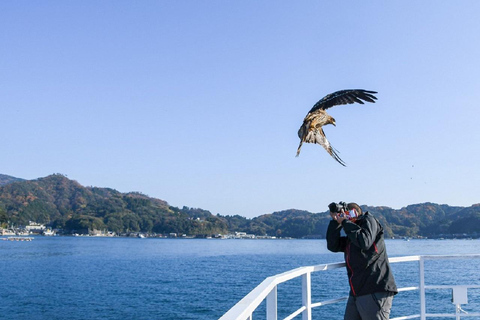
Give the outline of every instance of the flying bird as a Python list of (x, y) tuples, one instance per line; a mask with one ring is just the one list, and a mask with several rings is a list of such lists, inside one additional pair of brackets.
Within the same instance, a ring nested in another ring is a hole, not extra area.
[(317, 102), (308, 113), (304, 119), (303, 123), (298, 132), (298, 134), (300, 141), (296, 156), (298, 157), (303, 143), (315, 143), (320, 145), (338, 162), (342, 165), (346, 166), (344, 161), (337, 154), (338, 151), (334, 149), (327, 139), (322, 127), (328, 124), (332, 124), (336, 127), (335, 119), (328, 114), (325, 110), (334, 106), (339, 105), (358, 103), (364, 104), (364, 101), (375, 103), (376, 97), (372, 94), (376, 94), (378, 92), (359, 89), (350, 89), (348, 90), (341, 90), (327, 95)]

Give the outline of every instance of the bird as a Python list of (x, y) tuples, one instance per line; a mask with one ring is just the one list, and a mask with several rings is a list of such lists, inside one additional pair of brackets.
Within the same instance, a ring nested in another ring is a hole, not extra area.
[(374, 103), (377, 98), (373, 95), (378, 93), (377, 92), (360, 89), (349, 89), (345, 90), (340, 90), (327, 95), (320, 100), (313, 106), (304, 119), (302, 125), (298, 131), (298, 135), (300, 139), (300, 143), (298, 147), (296, 156), (298, 157), (303, 143), (315, 143), (320, 145), (339, 163), (343, 166), (346, 166), (345, 162), (339, 157), (338, 152), (329, 142), (326, 137), (322, 127), (325, 125), (330, 124), (336, 125), (335, 119), (328, 114), (325, 110), (337, 105), (353, 104), (355, 103), (364, 104), (364, 101)]

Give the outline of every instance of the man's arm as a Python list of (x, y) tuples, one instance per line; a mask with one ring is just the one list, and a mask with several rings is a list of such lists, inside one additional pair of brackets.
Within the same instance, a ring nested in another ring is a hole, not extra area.
[(357, 224), (347, 220), (342, 221), (342, 225), (344, 229), (347, 236), (353, 244), (359, 247), (364, 250), (369, 249), (373, 244), (377, 236), (379, 230), (378, 228), (378, 224), (374, 218), (370, 216), (366, 216), (364, 222), (361, 227)]
[(341, 227), (336, 220), (331, 220), (328, 227), (327, 232), (326, 238), (327, 240), (327, 249), (333, 252), (343, 252), (345, 251), (346, 243), (346, 237), (341, 237)]

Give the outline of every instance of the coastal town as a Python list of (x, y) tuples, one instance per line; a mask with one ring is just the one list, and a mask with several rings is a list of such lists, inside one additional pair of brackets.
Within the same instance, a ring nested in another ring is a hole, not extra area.
[[(29, 241), (33, 240), (32, 236), (44, 236), (48, 237), (55, 236), (94, 237), (116, 237), (139, 238), (160, 238), (183, 239), (280, 239), (287, 240), (296, 238), (288, 237), (280, 237), (265, 235), (257, 235), (238, 231), (226, 234), (210, 234), (190, 235), (182, 233), (170, 233), (166, 234), (142, 232), (131, 232), (117, 233), (107, 230), (87, 229), (77, 232), (69, 233), (59, 229), (53, 229), (41, 223), (30, 221), (28, 225), (19, 227), (0, 228), (0, 236), (2, 240), (6, 240)], [(398, 239), (407, 241), (415, 239), (435, 239), (439, 240), (448, 239), (480, 239), (480, 234), (476, 233), (470, 234), (462, 233), (456, 234), (442, 234), (432, 237), (419, 236), (407, 237), (392, 237), (389, 239)], [(301, 239), (319, 239), (322, 237), (304, 237)]]
[(148, 238), (182, 238), (186, 239), (191, 238), (224, 239), (278, 239), (274, 236), (260, 236), (243, 232), (236, 232), (228, 234), (198, 235), (189, 235), (181, 233), (175, 233), (161, 234), (155, 233), (133, 232), (118, 233), (106, 230), (88, 229), (73, 233), (66, 233), (62, 230), (58, 229), (52, 229), (43, 224), (31, 221), (30, 221), (28, 225), (19, 227), (0, 228), (0, 236), (9, 236), (15, 238), (33, 236), (70, 236), (93, 237), (125, 237)]

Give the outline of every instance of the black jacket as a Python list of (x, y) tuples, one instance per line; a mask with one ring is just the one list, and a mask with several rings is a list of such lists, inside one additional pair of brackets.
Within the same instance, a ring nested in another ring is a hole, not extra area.
[(341, 228), (336, 221), (332, 220), (328, 227), (326, 236), (328, 249), (333, 252), (344, 252), (350, 287), (350, 294), (356, 296), (375, 293), (376, 292), (398, 292), (388, 259), (383, 234), (383, 229), (379, 222), (367, 212), (354, 223), (348, 220), (344, 220), (342, 224), (346, 237), (341, 235)]

